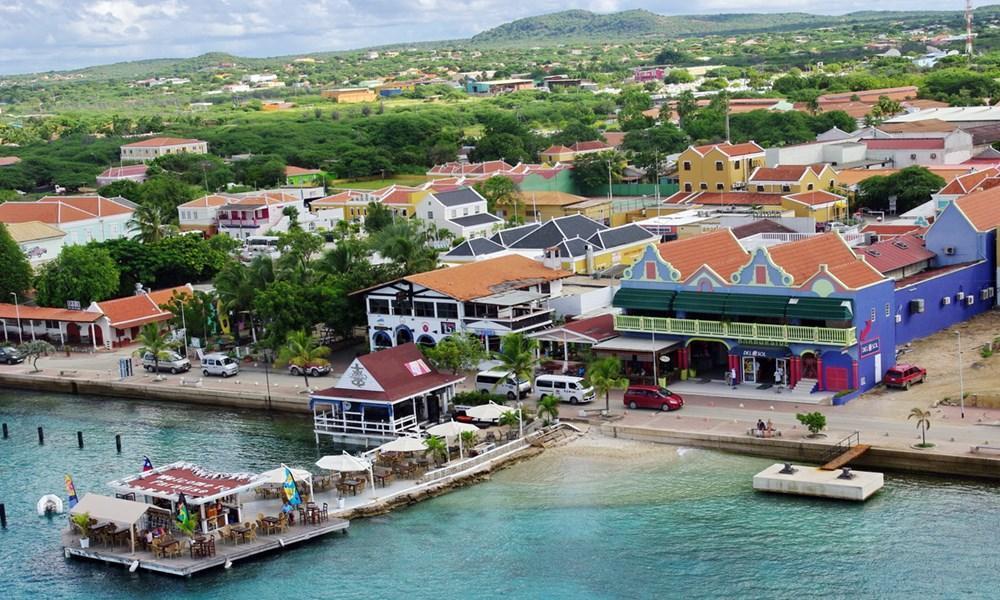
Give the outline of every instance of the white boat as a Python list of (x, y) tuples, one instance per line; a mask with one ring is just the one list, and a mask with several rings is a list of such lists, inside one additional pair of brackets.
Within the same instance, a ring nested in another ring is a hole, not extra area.
[(36, 505), (37, 511), (40, 516), (46, 516), (52, 514), (59, 514), (63, 513), (63, 503), (60, 497), (52, 494), (48, 494), (41, 497)]

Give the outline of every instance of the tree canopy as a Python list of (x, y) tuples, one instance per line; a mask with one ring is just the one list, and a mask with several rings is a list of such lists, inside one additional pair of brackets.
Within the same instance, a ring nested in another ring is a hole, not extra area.
[(900, 213), (908, 211), (931, 199), (931, 195), (941, 189), (945, 184), (944, 179), (924, 167), (918, 166), (910, 166), (888, 176), (876, 176), (866, 179), (859, 184), (858, 201), (860, 205), (871, 210), (888, 211), (890, 207), (890, 198), (896, 197), (896, 211)]
[(119, 270), (110, 253), (101, 247), (88, 246), (68, 246), (63, 248), (58, 258), (42, 267), (36, 282), (36, 300), (39, 305), (51, 307), (65, 307), (67, 302), (71, 300), (80, 302), (83, 307), (95, 302), (114, 297), (119, 289)]
[(27, 258), (4, 224), (0, 224), (0, 264), (4, 265), (0, 271), (0, 302), (8, 302), (12, 293), (22, 296), (31, 286), (32, 274), (32, 269)]

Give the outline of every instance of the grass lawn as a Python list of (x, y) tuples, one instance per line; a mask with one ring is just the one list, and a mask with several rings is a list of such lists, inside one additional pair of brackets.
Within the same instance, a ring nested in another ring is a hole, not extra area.
[(380, 178), (361, 180), (339, 179), (334, 181), (333, 187), (351, 189), (361, 189), (370, 190), (385, 187), (393, 184), (411, 186), (417, 186), (424, 183), (429, 179), (424, 175), (416, 175), (402, 174), (384, 179), (378, 179)]

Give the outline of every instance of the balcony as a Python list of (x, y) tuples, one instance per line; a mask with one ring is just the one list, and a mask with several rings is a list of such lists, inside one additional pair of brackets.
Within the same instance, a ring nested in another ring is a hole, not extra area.
[(467, 327), (471, 323), (484, 322), (495, 323), (509, 329), (513, 332), (523, 331), (541, 325), (550, 324), (552, 320), (552, 309), (520, 315), (506, 314), (502, 311), (498, 315), (478, 317), (466, 317), (464, 321)]
[(616, 330), (649, 333), (655, 333), (749, 340), (758, 342), (783, 343), (810, 343), (842, 347), (850, 346), (857, 343), (856, 328), (830, 328), (699, 320), (621, 315), (616, 315), (614, 321)]

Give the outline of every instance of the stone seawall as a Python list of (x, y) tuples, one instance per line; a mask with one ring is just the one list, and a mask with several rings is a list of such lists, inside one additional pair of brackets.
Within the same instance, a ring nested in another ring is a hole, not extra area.
[(0, 387), (35, 391), (171, 402), (180, 402), (208, 406), (265, 410), (303, 414), (310, 414), (307, 395), (293, 396), (272, 394), (269, 402), (265, 391), (226, 391), (193, 386), (180, 386), (168, 381), (156, 383), (143, 383), (132, 381), (108, 381), (50, 375), (43, 372), (38, 374), (0, 374)]
[[(832, 444), (830, 440), (793, 440), (777, 438), (760, 439), (755, 437), (669, 430), (604, 423), (600, 427), (601, 432), (608, 436), (640, 441), (697, 447), (800, 463), (819, 464)], [(850, 464), (856, 468), (877, 469), (929, 475), (954, 476), (1000, 480), (1000, 459), (982, 456), (934, 453), (925, 451), (874, 447)]]

